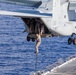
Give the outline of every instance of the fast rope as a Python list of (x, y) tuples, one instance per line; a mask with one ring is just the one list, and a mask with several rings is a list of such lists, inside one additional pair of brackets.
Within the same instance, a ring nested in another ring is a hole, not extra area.
[(35, 71), (37, 71), (38, 65), (38, 54), (36, 54), (35, 60), (36, 58), (35, 65)]

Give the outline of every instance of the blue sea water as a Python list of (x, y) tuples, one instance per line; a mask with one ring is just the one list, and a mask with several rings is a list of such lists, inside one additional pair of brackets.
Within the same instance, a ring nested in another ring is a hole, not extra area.
[[(39, 48), (39, 53), (37, 57), (37, 69), (35, 68), (36, 64), (36, 54), (34, 53), (35, 51), (35, 43), (31, 42), (27, 42), (26, 39), (27, 33), (23, 33), (21, 32), (25, 29), (23, 21), (18, 17), (8, 16), (0, 16), (0, 75), (28, 75), (32, 72), (34, 72), (38, 70), (42, 70), (46, 69), (46, 67), (54, 63), (59, 59), (62, 59), (63, 61), (67, 60), (65, 59), (69, 57), (72, 55), (76, 54), (76, 46), (72, 45), (68, 45), (67, 43), (67, 39), (70, 37), (61, 37), (47, 38), (43, 38), (42, 41), (41, 46)], [(25, 9), (25, 7), (23, 6), (12, 5), (10, 4), (0, 3), (0, 9), (8, 10), (12, 10)]]

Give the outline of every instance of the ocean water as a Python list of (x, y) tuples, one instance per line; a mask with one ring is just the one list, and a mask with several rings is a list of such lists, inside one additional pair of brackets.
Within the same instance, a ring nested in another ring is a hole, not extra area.
[[(0, 75), (28, 75), (32, 72), (38, 71), (40, 70), (44, 70), (49, 68), (49, 66), (57, 62), (59, 59), (65, 61), (66, 59), (67, 58), (71, 56), (76, 54), (76, 46), (72, 44), (70, 45), (67, 44), (67, 41), (69, 37), (58, 37), (48, 38), (44, 38), (43, 37), (42, 42), (39, 48), (39, 53), (36, 57), (35, 50), (35, 42), (28, 42), (26, 41), (27, 33), (23, 33), (21, 32), (25, 29), (23, 21), (18, 17), (8, 16), (2, 16), (1, 14), (0, 19)], [(23, 6), (12, 5), (10, 4), (0, 3), (0, 11), (1, 9), (6, 10), (12, 10), (25, 9), (25, 7)]]

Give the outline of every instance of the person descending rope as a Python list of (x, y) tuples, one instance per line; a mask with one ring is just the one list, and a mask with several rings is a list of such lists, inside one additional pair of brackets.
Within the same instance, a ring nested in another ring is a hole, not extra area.
[(37, 55), (39, 51), (38, 50), (39, 45), (40, 47), (41, 41), (41, 34), (36, 34), (37, 41), (36, 42), (36, 53)]
[[(36, 53), (37, 55), (39, 51), (38, 48), (40, 46), (41, 42), (41, 37), (44, 31), (44, 26), (43, 25), (40, 27), (38, 27), (38, 33), (36, 35)], [(37, 25), (39, 26), (38, 23)]]

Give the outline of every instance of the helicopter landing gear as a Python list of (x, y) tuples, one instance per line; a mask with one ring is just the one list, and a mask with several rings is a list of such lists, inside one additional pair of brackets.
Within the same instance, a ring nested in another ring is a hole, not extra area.
[(28, 34), (26, 39), (29, 43), (29, 41), (35, 42), (36, 39), (35, 34)]
[(70, 45), (73, 41), (73, 39), (71, 38), (68, 39), (68, 44)]
[(29, 42), (31, 38), (27, 36), (27, 41)]
[(76, 38), (74, 38), (73, 43), (75, 46), (76, 44)]
[(72, 42), (75, 46), (76, 44), (76, 38), (73, 38), (74, 32), (68, 40), (68, 41), (69, 46)]

